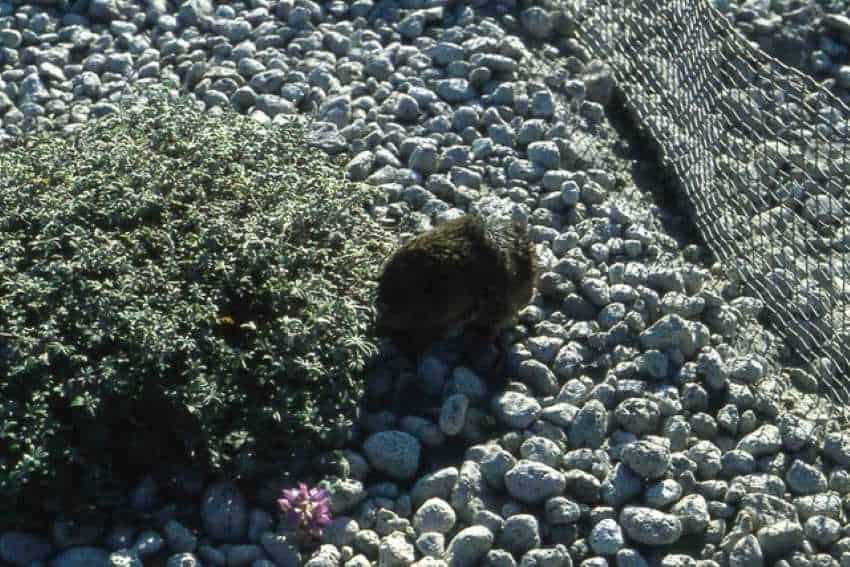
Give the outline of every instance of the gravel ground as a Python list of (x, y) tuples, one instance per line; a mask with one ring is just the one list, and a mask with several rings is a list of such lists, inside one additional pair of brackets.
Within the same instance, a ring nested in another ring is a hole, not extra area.
[[(127, 2), (116, 0), (55, 1), (29, 5), (0, 3), (0, 140), (37, 128), (73, 129), (87, 120), (116, 110), (116, 99), (128, 86), (174, 80), (214, 113), (229, 106), (272, 125), (292, 114), (314, 112), (313, 141), (332, 154), (347, 154), (350, 177), (384, 187), (388, 201), (376, 213), (419, 232), (465, 212), (509, 216), (527, 223), (540, 252), (542, 277), (537, 295), (503, 339), (509, 353), (509, 383), (498, 387), (459, 363), (457, 338), (437, 344), (415, 365), (387, 350), (384, 362), (370, 379), (369, 406), (359, 441), (346, 451), (351, 477), (327, 483), (334, 519), (317, 547), (302, 547), (271, 507), (272, 498), (252, 502), (234, 485), (177, 474), (177, 482), (192, 504), (170, 502), (152, 476), (129, 492), (120, 524), (112, 517), (76, 523), (59, 517), (41, 533), (10, 532), (0, 535), (0, 560), (9, 565), (120, 565), (501, 566), (810, 566), (850, 565), (850, 537), (844, 512), (850, 491), (850, 435), (819, 426), (813, 411), (820, 407), (790, 386), (806, 384), (807, 373), (782, 368), (782, 346), (756, 322), (763, 305), (723, 280), (664, 193), (658, 173), (611, 102), (613, 81), (604, 64), (584, 62), (570, 42), (554, 38), (552, 16), (542, 8), (509, 0), (464, 3), (445, 0), (356, 1), (262, 0), (215, 5), (206, 0)], [(850, 67), (845, 67), (850, 27), (841, 7), (818, 3), (752, 1), (723, 7), (735, 24), (777, 56), (829, 81), (835, 93), (846, 99)], [(438, 412), (391, 406), (396, 388), (410, 381), (438, 405)], [(200, 519), (196, 526), (183, 521), (187, 509)]]

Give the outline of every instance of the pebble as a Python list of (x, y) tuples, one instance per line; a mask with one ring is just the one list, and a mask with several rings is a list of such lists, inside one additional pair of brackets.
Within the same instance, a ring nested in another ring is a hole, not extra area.
[[(378, 550), (378, 564), (382, 566), (391, 567), (401, 567), (409, 565), (415, 560), (415, 549), (412, 543), (408, 541), (403, 533), (399, 532), (394, 532), (382, 540)], [(338, 562), (333, 564), (338, 565)]]
[(701, 535), (706, 529), (711, 519), (708, 503), (705, 498), (700, 494), (691, 494), (685, 496), (680, 500), (671, 506), (670, 511), (674, 515), (678, 516), (681, 521), (683, 535)]
[(530, 514), (515, 514), (507, 519), (496, 541), (498, 546), (509, 551), (515, 555), (521, 555), (531, 549), (535, 549), (540, 545), (541, 541), (538, 522), (536, 517)]
[(569, 430), (568, 436), (573, 446), (578, 447), (583, 447), (596, 448), (600, 447), (605, 439), (608, 428), (608, 411), (602, 403), (596, 400), (592, 400), (583, 405), (578, 412)]
[(212, 539), (222, 542), (238, 542), (246, 535), (248, 514), (245, 499), (237, 487), (229, 482), (219, 482), (210, 485), (204, 493), (201, 509), (201, 519), (206, 534)]
[(448, 436), (458, 435), (463, 429), (470, 403), (469, 398), (463, 394), (454, 394), (446, 399), (442, 407), (439, 418), (439, 426), (441, 431)]
[(780, 450), (782, 445), (782, 441), (779, 428), (770, 424), (766, 424), (745, 436), (739, 442), (736, 448), (748, 452), (757, 458), (774, 454)]
[(510, 452), (500, 449), (495, 449), (483, 457), (480, 462), (480, 469), (483, 477), (489, 485), (498, 490), (505, 490), (505, 474), (516, 465), (517, 460)]
[(202, 563), (198, 557), (191, 553), (178, 553), (170, 556), (167, 560), (165, 564), (166, 567), (201, 567)]
[(507, 391), (495, 398), (493, 404), (496, 417), (506, 425), (513, 429), (523, 429), (529, 426), (540, 414), (542, 408), (538, 401), (532, 397), (516, 392)]
[(418, 469), (421, 449), (421, 444), (416, 438), (407, 433), (400, 431), (382, 431), (369, 436), (363, 444), (365, 454), (370, 464), (374, 469), (384, 472), (394, 478), (401, 479), (412, 478)]
[(504, 479), (505, 487), (511, 496), (522, 502), (530, 504), (541, 502), (551, 497), (559, 495), (565, 489), (565, 480), (563, 474), (557, 470), (540, 462), (520, 460), (515, 466), (505, 473)]
[(110, 567), (109, 553), (102, 549), (94, 547), (83, 546), (66, 549), (57, 555), (50, 563), (51, 567), (79, 567), (83, 566), (90, 567)]
[(638, 543), (653, 546), (669, 545), (676, 542), (682, 535), (682, 524), (678, 517), (655, 509), (637, 506), (627, 506), (622, 509), (619, 518), (619, 524), (630, 538)]
[(455, 513), (450, 504), (443, 500), (438, 498), (431, 498), (423, 503), (417, 510), (413, 518), (413, 525), (418, 533), (433, 532), (445, 534), (451, 531), (455, 524), (456, 520)]
[(493, 533), (484, 526), (472, 526), (463, 529), (454, 536), (449, 543), (446, 550), (447, 563), (451, 567), (472, 567), (478, 564), (479, 560), (489, 551), (495, 539)]
[(12, 565), (18, 566), (28, 565), (35, 562), (41, 562), (46, 560), (50, 556), (52, 549), (50, 542), (45, 539), (33, 534), (16, 531), (9, 531), (0, 536), (0, 559)]
[(588, 541), (591, 548), (594, 552), (602, 556), (614, 556), (624, 546), (625, 542), (621, 528), (614, 519), (608, 518), (600, 521), (591, 529)]
[(550, 524), (557, 525), (574, 524), (578, 522), (581, 516), (581, 508), (577, 503), (561, 496), (556, 496), (545, 501), (545, 515), (546, 521)]
[(825, 492), (828, 486), (827, 479), (823, 472), (811, 465), (798, 460), (794, 460), (786, 473), (786, 481), (791, 492), (797, 495), (811, 495)]
[(435, 532), (427, 532), (421, 534), (416, 540), (415, 545), (417, 550), (422, 554), (429, 557), (438, 558), (444, 557), (445, 549), (445, 538), (444, 534)]
[(667, 470), (671, 462), (671, 458), (670, 451), (665, 447), (646, 441), (639, 441), (626, 444), (621, 453), (622, 462), (629, 466), (633, 471), (643, 478), (652, 479), (660, 478)]
[(758, 530), (756, 534), (760, 548), (766, 557), (780, 557), (788, 554), (800, 548), (803, 542), (804, 534), (802, 526), (797, 521), (781, 520), (765, 526)]

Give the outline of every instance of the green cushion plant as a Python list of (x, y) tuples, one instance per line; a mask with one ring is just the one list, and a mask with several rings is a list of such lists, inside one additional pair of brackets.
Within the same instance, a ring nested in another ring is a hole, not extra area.
[(297, 121), (269, 128), (230, 111), (214, 118), (198, 110), (193, 101), (152, 91), (144, 104), (125, 105), (122, 111), (89, 123), (72, 136), (39, 133), (0, 153), (0, 501), (10, 503), (28, 483), (53, 481), (71, 466), (108, 471), (136, 457), (165, 458), (155, 447), (163, 440), (139, 432), (172, 434), (186, 451), (217, 470), (235, 470), (263, 452), (278, 447), (339, 445), (354, 418), (364, 387), (363, 370), (376, 347), (370, 335), (374, 275), (387, 252), (390, 237), (367, 212), (380, 196), (377, 189), (347, 183), (339, 167), (305, 144), (305, 130)]

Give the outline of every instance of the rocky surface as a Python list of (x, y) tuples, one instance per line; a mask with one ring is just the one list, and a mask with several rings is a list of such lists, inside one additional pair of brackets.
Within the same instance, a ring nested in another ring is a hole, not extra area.
[[(502, 337), (508, 356), (507, 384), (492, 384), (477, 370), (459, 365), (460, 341), (447, 337), (414, 364), (385, 347), (385, 362), (371, 378), (372, 406), (390, 408), (393, 388), (408, 376), (443, 413), (383, 409), (364, 416), (360, 439), (345, 451), (350, 477), (326, 479), (334, 520), (318, 542), (304, 543), (274, 511), (274, 485), (256, 491), (270, 498), (250, 500), (231, 482), (205, 483), (185, 470), (174, 478), (193, 505), (170, 503), (154, 478), (147, 478), (125, 496), (125, 524), (102, 518), (71, 522), (59, 517), (40, 533), (0, 533), (0, 562), (11, 565), (241, 565), (261, 566), (618, 565), (850, 565), (850, 543), (844, 509), (850, 489), (850, 435), (821, 429), (790, 394), (808, 375), (783, 371), (770, 334), (755, 320), (765, 306), (722, 279), (699, 245), (687, 241), (683, 213), (656, 204), (661, 183), (613, 118), (611, 70), (556, 30), (557, 18), (543, 6), (506, 0), (455, 2), (444, 0), (372, 1), (250, 0), (217, 5), (209, 0), (126, 2), (122, 0), (59, 1), (38, 3), (0, 2), (0, 140), (43, 128), (74, 130), (79, 124), (116, 110), (117, 99), (131, 86), (171, 81), (193, 95), (211, 114), (229, 106), (271, 126), (293, 114), (314, 113), (312, 142), (331, 154), (345, 154), (350, 178), (383, 187), (387, 201), (375, 213), (419, 232), (465, 212), (508, 216), (527, 224), (541, 256), (540, 288), (516, 327)], [(828, 3), (746, 1), (740, 5), (716, 1), (740, 29), (759, 38), (785, 37), (802, 65), (816, 60), (820, 75), (840, 77), (850, 35), (850, 20)], [(809, 31), (819, 34), (819, 50), (810, 50)], [(183, 511), (195, 512), (200, 520), (192, 524)]]

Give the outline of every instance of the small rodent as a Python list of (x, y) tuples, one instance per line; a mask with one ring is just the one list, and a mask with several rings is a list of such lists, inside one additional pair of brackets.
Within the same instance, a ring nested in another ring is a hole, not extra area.
[(492, 343), (500, 331), (532, 297), (536, 279), (536, 256), (524, 226), (509, 220), (487, 220), (475, 215), (465, 215), (446, 222), (406, 243), (391, 256), (384, 267), (378, 283), (378, 331), (392, 338), (396, 345), (409, 354), (419, 354), (435, 340), (457, 325), (464, 325), (467, 343), (476, 341), (480, 344)]

